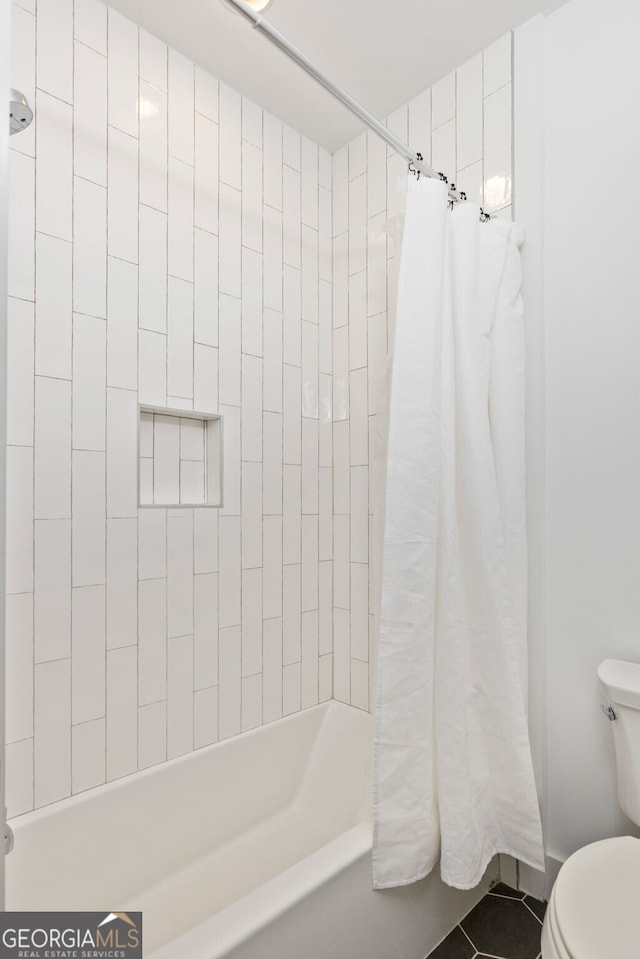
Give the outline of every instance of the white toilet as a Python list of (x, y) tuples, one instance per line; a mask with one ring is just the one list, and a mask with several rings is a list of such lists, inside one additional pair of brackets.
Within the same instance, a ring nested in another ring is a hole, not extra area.
[[(592, 843), (578, 850), (562, 866), (552, 890), (542, 930), (542, 959), (640, 959), (640, 839), (625, 836)], [(612, 721), (617, 768), (619, 804), (626, 815), (640, 826), (640, 665), (614, 660), (604, 660), (598, 668), (598, 676), (607, 697), (605, 710)]]

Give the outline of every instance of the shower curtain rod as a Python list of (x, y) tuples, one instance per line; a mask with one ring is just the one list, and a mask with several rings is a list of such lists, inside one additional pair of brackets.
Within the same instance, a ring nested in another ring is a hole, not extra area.
[(414, 151), (344, 90), (304, 54), (292, 44), (263, 17), (257, 13), (243, 0), (225, 0), (225, 2), (236, 9), (257, 29), (361, 120), (373, 131), (409, 162), (412, 172), (441, 180), (449, 185), (449, 198), (454, 201), (466, 200), (466, 195), (456, 190), (445, 175), (437, 171), (426, 162), (420, 153)]

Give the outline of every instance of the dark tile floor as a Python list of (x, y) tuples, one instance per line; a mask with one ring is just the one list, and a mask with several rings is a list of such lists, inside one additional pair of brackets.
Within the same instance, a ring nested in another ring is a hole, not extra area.
[(540, 936), (546, 905), (501, 883), (492, 888), (489, 892), (433, 952), (426, 959), (506, 959), (540, 959)]

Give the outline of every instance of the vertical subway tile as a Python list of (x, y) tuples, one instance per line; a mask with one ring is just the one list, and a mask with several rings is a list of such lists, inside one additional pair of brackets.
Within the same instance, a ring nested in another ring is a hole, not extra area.
[(263, 377), (263, 397), (264, 409), (273, 412), (282, 412), (283, 402), (283, 318), (281, 313), (273, 310), (264, 310), (264, 354)]
[[(432, 127), (431, 110), (431, 90), (426, 90), (410, 101), (408, 119), (409, 127), (408, 132), (409, 144), (416, 152), (420, 152), (425, 160), (430, 164), (431, 158), (431, 131)], [(369, 216), (380, 211), (369, 209)]]
[(301, 564), (283, 567), (283, 663), (287, 664), (299, 661), (300, 657), (301, 609)]
[(166, 576), (166, 524), (167, 520), (166, 511), (161, 509), (141, 510), (138, 515), (138, 548), (139, 576), (140, 580), (161, 578)]
[(70, 517), (71, 501), (71, 382), (64, 380), (59, 380), (47, 377), (37, 377), (35, 387), (35, 516), (39, 519), (57, 519)]
[(218, 572), (218, 510), (195, 510), (194, 515), (194, 570), (195, 574)]
[(72, 727), (72, 793), (75, 794), (102, 784), (106, 781), (106, 723), (104, 718), (95, 720)]
[(284, 466), (283, 471), (283, 560), (284, 564), (299, 563), (301, 559), (301, 521), (302, 508), (301, 501), (301, 466)]
[(351, 676), (351, 705), (357, 708), (367, 711), (369, 710), (369, 672), (368, 665), (358, 660), (353, 659), (350, 666)]
[(301, 705), (303, 709), (317, 704), (319, 700), (319, 672), (318, 649), (318, 610), (314, 610), (302, 613), (302, 649), (301, 672)]
[(277, 618), (264, 621), (263, 632), (263, 722), (270, 722), (282, 716), (282, 688), (283, 684), (282, 661), (282, 618)]
[(108, 125), (134, 137), (138, 136), (138, 26), (112, 8), (108, 9)]
[(167, 389), (168, 395), (193, 398), (193, 284), (170, 276), (168, 282), (168, 344)]
[(318, 231), (303, 225), (302, 230), (302, 315), (304, 320), (317, 325), (319, 318), (319, 280)]
[(196, 691), (194, 695), (194, 748), (199, 748), (218, 742), (218, 687), (216, 686)]
[(220, 404), (239, 406), (241, 402), (241, 302), (233, 297), (223, 295), (220, 299), (219, 335), (219, 347), (224, 360), (220, 367), (219, 386)]
[(262, 601), (263, 589), (261, 568), (254, 569), (243, 569), (242, 574), (242, 676), (254, 675), (262, 670)]
[(110, 126), (108, 133), (108, 254), (134, 263), (138, 263), (138, 139)]
[(242, 469), (242, 569), (262, 567), (262, 464), (258, 462), (244, 462)]
[(157, 89), (163, 92), (167, 91), (168, 54), (167, 45), (143, 29), (139, 29), (139, 45), (140, 75), (141, 79), (152, 85)]
[(348, 144), (333, 153), (333, 233), (334, 237), (344, 233), (349, 229), (348, 214)]
[(71, 525), (70, 520), (42, 520), (35, 523), (34, 552), (34, 574), (35, 596), (34, 617), (35, 639), (35, 662), (43, 662), (70, 656), (71, 640)]
[(169, 156), (192, 166), (194, 161), (194, 64), (171, 47), (168, 47), (168, 96), (169, 126)]
[(240, 515), (241, 509), (241, 422), (240, 409), (233, 406), (224, 406), (220, 404), (220, 412), (224, 419), (224, 451), (223, 470), (224, 506), (221, 512), (222, 516)]
[(9, 153), (9, 178), (11, 186), (8, 197), (8, 255), (7, 286), (9, 295), (28, 300), (34, 300), (35, 268), (35, 160), (12, 149)]
[(138, 584), (137, 567), (137, 519), (108, 519), (107, 524), (107, 612), (106, 616), (107, 630), (107, 646), (109, 650), (122, 647), (136, 646), (138, 638), (137, 627), (137, 588)]
[(319, 665), (319, 702), (323, 703), (333, 698), (333, 654), (326, 654), (319, 657), (318, 663)]
[(511, 201), (511, 112), (512, 104), (511, 85), (508, 84), (484, 99), (484, 207), (489, 211), (494, 211), (509, 205)]
[(226, 627), (241, 624), (241, 517), (221, 516), (219, 521), (220, 539), (220, 555), (225, 558), (221, 566), (219, 576), (219, 623), (221, 630)]
[(263, 157), (262, 150), (247, 141), (243, 141), (242, 148), (243, 181), (242, 198), (242, 245), (258, 252), (262, 252), (263, 246), (263, 231), (262, 214), (263, 192)]
[(41, 375), (67, 379), (71, 378), (72, 286), (72, 245), (64, 240), (36, 233), (36, 260), (37, 268), (36, 291), (36, 312), (35, 371)]
[(264, 203), (277, 210), (282, 211), (282, 122), (271, 114), (265, 113), (263, 122), (264, 180)]
[(139, 165), (139, 202), (164, 212), (167, 211), (168, 169), (167, 154), (167, 94), (141, 79), (139, 98)]
[(300, 173), (285, 165), (283, 172), (283, 260), (286, 265), (301, 268), (301, 178)]
[(364, 174), (349, 182), (349, 275), (366, 269), (366, 221), (367, 217), (366, 200), (366, 177)]
[(195, 343), (194, 348), (194, 405), (198, 410), (208, 412), (216, 412), (218, 408), (218, 369), (219, 351), (215, 348)]
[(213, 347), (218, 346), (218, 237), (197, 228), (194, 232), (194, 341)]
[(451, 72), (439, 81), (434, 84), (432, 88), (432, 127), (434, 130), (453, 118), (455, 115), (455, 89), (456, 81), (455, 72)]
[(195, 226), (214, 234), (218, 234), (218, 125), (206, 117), (196, 114), (195, 121), (195, 205), (194, 218)]
[(332, 652), (333, 648), (333, 564), (331, 560), (319, 563), (319, 654), (323, 655)]
[(41, 663), (35, 667), (35, 691), (34, 714), (35, 733), (34, 742), (34, 766), (35, 770), (34, 797), (36, 806), (42, 806), (67, 797), (71, 792), (71, 692), (70, 659), (64, 659), (54, 662)]
[(285, 363), (300, 366), (301, 362), (302, 300), (301, 301), (302, 287), (301, 271), (293, 267), (285, 266), (283, 278), (283, 358)]
[(221, 628), (219, 638), (220, 649), (219, 656), (220, 679), (219, 688), (219, 736), (221, 740), (235, 735), (241, 731), (241, 630), (239, 626), (225, 628)]
[(301, 464), (301, 368), (285, 365), (283, 369), (283, 426), (284, 430), (283, 443), (283, 452), (284, 462), (288, 464)]
[(33, 496), (34, 459), (33, 449), (29, 447), (8, 446), (6, 453), (6, 494), (8, 507), (6, 515), (6, 555), (11, 558), (6, 567), (6, 589), (8, 594), (30, 592), (33, 588), (34, 494)]
[(283, 131), (283, 163), (298, 171), (301, 169), (301, 136), (299, 132), (284, 124)]
[(218, 681), (218, 573), (196, 575), (194, 579), (194, 673), (195, 689), (198, 690), (217, 685)]
[(219, 94), (220, 152), (220, 180), (225, 184), (238, 190), (242, 189), (241, 114), (241, 96), (237, 92), (221, 82)]
[(218, 123), (219, 115), (219, 84), (218, 80), (198, 65), (195, 66), (195, 110), (199, 113), (213, 121)]
[(34, 652), (33, 609), (33, 593), (23, 593), (15, 596), (8, 596), (6, 603), (6, 742), (15, 742), (33, 737), (34, 732), (33, 716)]
[(106, 236), (107, 202), (106, 191), (103, 187), (74, 176), (73, 308), (75, 312), (103, 318), (106, 316)]
[(72, 589), (72, 674), (72, 720), (74, 724), (85, 723), (105, 716), (105, 589), (104, 584), (77, 588)]
[(140, 330), (139, 335), (138, 397), (141, 403), (160, 406), (166, 405), (167, 385), (167, 337), (163, 334)]
[(180, 517), (170, 516), (167, 521), (167, 628), (169, 638), (193, 634), (193, 517), (188, 514)]
[[(73, 152), (74, 174), (101, 186), (107, 185), (107, 59), (103, 56), (83, 43), (75, 42), (74, 74), (74, 117)], [(85, 4), (79, 4), (76, 8), (84, 8)]]
[(107, 747), (106, 751), (107, 769), (107, 780), (111, 781), (134, 772), (137, 768), (137, 651), (135, 647), (111, 649), (107, 652), (107, 708), (106, 717)]
[(84, 0), (76, 3), (74, 9), (74, 28), (75, 38), (94, 50), (106, 56), (107, 52), (107, 24), (108, 8), (99, 0)]
[(259, 106), (244, 96), (242, 99), (242, 135), (243, 139), (262, 149), (263, 135), (263, 111)]
[(369, 573), (368, 566), (364, 563), (351, 563), (350, 627), (351, 649), (351, 656), (364, 661), (368, 661), (369, 632), (368, 611), (368, 581)]
[(134, 391), (112, 388), (107, 388), (107, 516), (112, 517), (133, 517), (137, 515), (137, 434), (138, 422), (137, 395)]
[(302, 519), (302, 570), (301, 593), (302, 608), (304, 612), (318, 608), (318, 515), (305, 515)]
[(38, 6), (37, 27), (37, 56), (36, 67), (38, 88), (54, 96), (71, 104), (73, 96), (73, 0), (41, 0)]
[(242, 732), (261, 726), (262, 721), (262, 708), (263, 682), (261, 673), (242, 678)]
[(8, 744), (6, 748), (6, 804), (8, 817), (16, 816), (33, 809), (34, 803), (34, 740), (30, 738), (19, 742)]
[(248, 355), (242, 355), (242, 460), (262, 461), (262, 362), (260, 358)]
[(263, 527), (263, 592), (262, 615), (265, 620), (282, 617), (282, 537), (283, 523), (282, 516), (276, 515), (264, 516)]
[(139, 213), (140, 247), (139, 278), (139, 327), (161, 333), (166, 332), (167, 324), (167, 215), (150, 207), (141, 205)]
[(109, 256), (108, 265), (107, 333), (107, 386), (130, 390), (136, 390), (138, 385), (137, 328), (138, 298), (138, 270), (134, 264)]
[(482, 129), (483, 125), (482, 106), (482, 54), (479, 54), (457, 69), (456, 104), (457, 169), (461, 170), (482, 158)]
[(194, 241), (193, 235), (194, 225), (194, 168), (183, 161), (170, 157), (168, 165), (168, 271), (170, 276), (193, 282)]
[(140, 770), (165, 761), (167, 757), (167, 706), (166, 701), (162, 701), (138, 708), (138, 765)]
[(512, 80), (511, 67), (512, 43), (512, 32), (507, 32), (483, 51), (483, 94), (485, 98)]
[(193, 751), (193, 636), (181, 636), (168, 639), (167, 666), (167, 757), (172, 758)]
[(318, 229), (318, 166), (319, 162), (318, 155), (318, 146), (307, 138), (302, 138), (302, 183), (301, 212), (303, 224), (315, 229)]
[(351, 685), (350, 678), (351, 668), (349, 636), (349, 612), (341, 608), (334, 608), (334, 644), (333, 661), (334, 665), (333, 686), (333, 693), (336, 700), (349, 704), (351, 700)]
[(219, 192), (219, 284), (220, 292), (236, 297), (241, 297), (241, 192), (221, 181)]
[(251, 354), (255, 356), (262, 356), (263, 350), (263, 299), (262, 294), (263, 264), (261, 254), (243, 247), (242, 254), (242, 352)]
[(264, 278), (263, 295), (265, 308), (282, 311), (283, 295), (283, 217), (282, 213), (265, 205), (264, 210)]
[(297, 662), (283, 667), (283, 715), (289, 715), (299, 711), (301, 707), (301, 663)]
[(282, 513), (283, 507), (283, 476), (282, 415), (265, 411), (263, 420), (264, 440), (263, 469), (262, 475), (263, 485), (263, 498), (262, 509), (263, 513), (269, 515)]
[(166, 680), (167, 622), (166, 618), (167, 584), (164, 578), (143, 581), (139, 582), (138, 617), (138, 705), (143, 706), (166, 699)]
[(105, 583), (105, 537), (106, 515), (105, 456), (104, 452), (74, 451), (72, 460), (73, 480), (72, 513), (72, 586), (90, 586)]

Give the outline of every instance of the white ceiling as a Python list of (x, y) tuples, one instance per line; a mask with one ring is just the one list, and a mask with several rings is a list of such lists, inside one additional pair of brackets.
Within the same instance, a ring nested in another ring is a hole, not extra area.
[[(561, 5), (565, 0), (315, 0), (276, 0), (266, 14), (271, 23), (376, 116), (384, 117), (507, 31), (539, 12), (546, 12)], [(223, 0), (107, 0), (114, 7), (241, 92), (332, 152), (362, 130), (361, 122), (297, 67), (240, 15), (233, 13)]]

